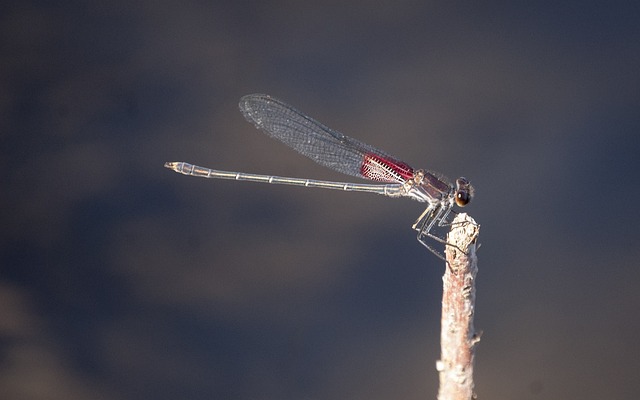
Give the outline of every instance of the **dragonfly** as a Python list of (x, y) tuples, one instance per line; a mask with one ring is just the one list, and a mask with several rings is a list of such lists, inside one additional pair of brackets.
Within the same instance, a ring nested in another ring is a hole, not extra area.
[(438, 228), (451, 225), (455, 213), (454, 206), (463, 207), (470, 203), (474, 194), (473, 187), (465, 177), (456, 178), (454, 185), (440, 174), (422, 169), (416, 169), (385, 152), (330, 128), (282, 101), (266, 94), (251, 94), (242, 97), (239, 103), (240, 111), (246, 119), (269, 136), (280, 141), (319, 164), (344, 174), (373, 181), (378, 183), (354, 183), (274, 176), (212, 169), (185, 162), (166, 162), (164, 166), (178, 173), (197, 177), (268, 183), (349, 191), (374, 193), (394, 198), (406, 197), (428, 205), (412, 226), (417, 233), (417, 240), (439, 258), (445, 260), (443, 253), (435, 247), (434, 241), (447, 245), (443, 236), (434, 232)]

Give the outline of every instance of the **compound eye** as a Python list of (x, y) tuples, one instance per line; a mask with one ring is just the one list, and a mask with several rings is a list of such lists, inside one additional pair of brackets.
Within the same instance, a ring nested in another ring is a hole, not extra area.
[(458, 206), (463, 207), (467, 205), (471, 200), (473, 196), (474, 191), (473, 187), (467, 179), (463, 177), (461, 177), (456, 180), (456, 186), (455, 201)]
[(464, 190), (458, 190), (456, 193), (455, 197), (455, 201), (458, 206), (463, 207), (467, 205), (470, 201), (471, 197), (468, 191)]

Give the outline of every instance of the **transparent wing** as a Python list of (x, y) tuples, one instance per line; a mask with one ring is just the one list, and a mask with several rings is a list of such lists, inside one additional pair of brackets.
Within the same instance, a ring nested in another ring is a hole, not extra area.
[[(268, 95), (260, 94), (251, 94), (241, 98), (239, 106), (241, 111), (245, 118), (271, 137), (279, 140), (290, 147), (318, 163), (334, 170), (349, 175), (369, 179), (373, 179), (371, 175), (367, 176), (363, 169), (368, 159), (373, 155), (380, 157), (387, 163), (412, 171), (411, 167), (392, 156), (374, 147), (347, 136), (324, 125), (285, 103)], [(392, 182), (397, 182), (396, 179), (386, 178), (377, 180)]]

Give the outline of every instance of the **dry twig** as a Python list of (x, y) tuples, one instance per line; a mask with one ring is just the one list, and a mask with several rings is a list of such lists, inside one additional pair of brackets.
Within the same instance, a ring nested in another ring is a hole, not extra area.
[(474, 331), (473, 320), (475, 305), (475, 279), (477, 271), (476, 242), (479, 231), (479, 227), (472, 218), (465, 214), (460, 214), (455, 217), (450, 233), (447, 238), (446, 254), (447, 266), (443, 279), (442, 322), (441, 333), (441, 358), (436, 364), (440, 379), (440, 384), (438, 396), (438, 400), (466, 400), (475, 399), (473, 377), (474, 353), (475, 346), (480, 339), (480, 335)]

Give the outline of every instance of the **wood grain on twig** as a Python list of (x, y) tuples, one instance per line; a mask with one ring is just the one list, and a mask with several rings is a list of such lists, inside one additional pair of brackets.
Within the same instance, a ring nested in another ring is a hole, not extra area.
[(460, 214), (455, 217), (450, 233), (447, 238), (446, 254), (447, 266), (443, 279), (442, 322), (441, 333), (441, 358), (436, 365), (439, 372), (440, 384), (438, 396), (438, 400), (467, 400), (475, 398), (473, 376), (474, 350), (481, 336), (474, 329), (473, 319), (475, 308), (475, 282), (477, 271), (476, 242), (479, 231), (479, 227), (472, 218), (465, 214)]

